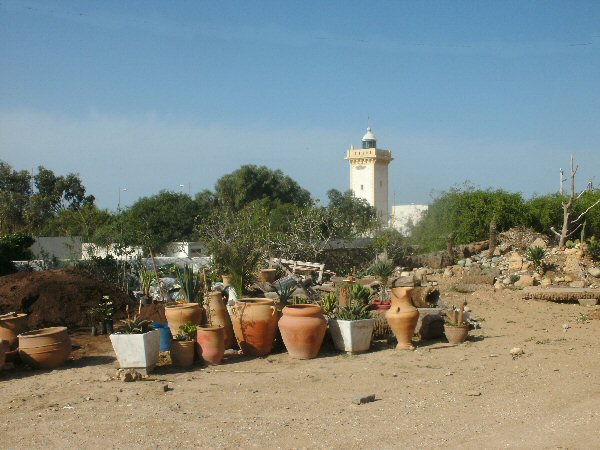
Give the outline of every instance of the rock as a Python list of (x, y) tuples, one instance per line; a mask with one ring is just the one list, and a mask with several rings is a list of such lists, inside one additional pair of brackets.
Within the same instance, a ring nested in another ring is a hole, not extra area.
[(573, 276), (567, 274), (567, 275), (564, 276), (564, 282), (569, 283), (573, 282), (574, 280)]
[(582, 306), (594, 306), (598, 304), (598, 299), (578, 299), (579, 304)]
[(543, 286), (548, 286), (552, 284), (552, 280), (550, 278), (546, 277), (545, 277), (540, 281), (540, 285)]
[(540, 237), (538, 237), (532, 242), (531, 247), (540, 247), (544, 249), (548, 248), (547, 247), (547, 244), (545, 240)]
[(117, 378), (124, 382), (132, 382), (141, 380), (144, 376), (139, 372), (134, 369), (119, 369), (117, 372)]
[(444, 320), (441, 308), (418, 308), (419, 314), (419, 318), (415, 329), (422, 339), (434, 339), (442, 337), (444, 334)]
[(508, 259), (508, 267), (509, 271), (517, 271), (521, 270), (523, 264), (523, 260), (521, 256), (517, 253), (513, 253)]
[(481, 396), (481, 392), (480, 391), (472, 390), (468, 390), (470, 391), (466, 391), (465, 394), (467, 396)]
[(522, 348), (515, 347), (510, 350), (510, 353), (513, 358), (514, 359), (524, 354), (524, 352)]
[(428, 270), (425, 268), (420, 268), (416, 270), (415, 269), (414, 275), (417, 280), (427, 281), (426, 280), (426, 278)]
[(580, 266), (581, 258), (581, 253), (579, 250), (575, 253), (567, 255), (564, 268), (564, 273), (569, 275), (573, 277), (574, 279), (578, 279), (582, 277), (582, 271)]
[(369, 395), (364, 395), (358, 396), (352, 399), (352, 403), (359, 405), (368, 403), (376, 401), (375, 400), (375, 394), (367, 394)]
[(161, 385), (160, 391), (163, 392), (168, 392), (173, 390), (174, 389), (171, 385), (167, 384), (163, 384), (165, 385)]
[(554, 278), (553, 282), (556, 283), (560, 283), (565, 282), (565, 278), (563, 277), (558, 276)]
[(577, 280), (570, 283), (569, 284), (570, 287), (575, 288), (584, 288), (586, 285), (585, 281), (581, 280)]
[(453, 272), (451, 268), (446, 268), (443, 273), (443, 277), (447, 277), (445, 278), (451, 277), (453, 276)]
[(519, 280), (514, 283), (514, 286), (518, 288), (522, 288), (535, 285), (534, 284), (534, 278), (528, 275), (522, 275), (519, 279)]
[(596, 278), (600, 278), (600, 268), (594, 267), (592, 267), (588, 269), (589, 276), (590, 275)]
[(570, 325), (567, 323), (566, 323), (562, 325), (563, 331), (567, 332), (566, 331), (570, 328)]

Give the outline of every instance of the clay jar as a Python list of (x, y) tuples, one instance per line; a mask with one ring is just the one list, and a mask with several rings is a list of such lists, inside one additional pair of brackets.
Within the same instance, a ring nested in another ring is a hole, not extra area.
[(271, 352), (274, 342), (279, 316), (273, 300), (261, 298), (243, 298), (238, 300), (232, 308), (232, 319), (235, 336), (240, 348), (245, 355), (258, 356), (265, 356)]
[(297, 305), (290, 305), (283, 308), (283, 315), (278, 324), (285, 345), (291, 358), (300, 359), (311, 359), (316, 357), (322, 344), (327, 327), (327, 322), (324, 317), (320, 306), (311, 304), (301, 304)]
[(8, 341), (10, 349), (16, 349), (18, 346), (18, 335), (26, 331), (27, 329), (27, 314), (16, 314), (14, 315), (7, 315), (0, 318), (0, 340), (4, 340)]
[(413, 288), (396, 287), (391, 289), (392, 300), (390, 309), (386, 313), (386, 319), (398, 342), (396, 349), (403, 350), (413, 350), (412, 338), (419, 316), (419, 311), (412, 303), (410, 295)]
[(197, 342), (200, 348), (200, 356), (207, 364), (214, 365), (220, 364), (223, 358), (225, 350), (224, 337), (224, 328), (216, 326), (218, 327), (197, 327)]
[(69, 357), (71, 350), (71, 342), (66, 327), (53, 327), (30, 331), (19, 335), (19, 354), (23, 362), (28, 364), (33, 367), (47, 369), (53, 369), (58, 367), (64, 363)]
[(276, 274), (276, 269), (261, 269), (259, 275), (259, 281), (271, 283), (275, 280)]
[(204, 309), (197, 303), (187, 303), (183, 304), (172, 305), (165, 307), (165, 314), (167, 322), (173, 336), (177, 335), (180, 331), (180, 326), (186, 323), (191, 322), (197, 325), (201, 325), (202, 318)]
[(465, 342), (468, 336), (469, 325), (447, 325), (447, 323), (444, 327), (444, 332), (447, 339), (449, 343), (454, 344), (459, 344)]
[(232, 322), (224, 302), (222, 294), (219, 292), (210, 292), (208, 296), (208, 303), (207, 307), (208, 313), (208, 322), (211, 327), (223, 327), (223, 336), (225, 349), (232, 348), (235, 341)]
[(195, 351), (195, 341), (173, 340), (170, 347), (170, 353), (172, 364), (178, 367), (186, 368), (192, 366), (194, 361)]

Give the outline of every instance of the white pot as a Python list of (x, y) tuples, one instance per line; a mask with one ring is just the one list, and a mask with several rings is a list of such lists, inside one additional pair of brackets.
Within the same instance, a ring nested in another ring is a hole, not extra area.
[(329, 329), (333, 339), (335, 348), (338, 350), (353, 353), (358, 353), (367, 351), (370, 347), (374, 327), (375, 319), (367, 319), (350, 321), (335, 319), (330, 319), (329, 325)]
[(157, 363), (159, 357), (160, 335), (160, 330), (156, 329), (143, 334), (111, 334), (110, 338), (120, 366), (122, 368), (132, 368), (146, 373), (151, 371)]

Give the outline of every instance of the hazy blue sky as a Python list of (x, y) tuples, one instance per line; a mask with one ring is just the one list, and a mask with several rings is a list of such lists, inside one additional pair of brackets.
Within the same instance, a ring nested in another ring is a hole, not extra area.
[(291, 176), (318, 198), (324, 199), (327, 189), (347, 190), (349, 177), (345, 149), (359, 145), (369, 117), (380, 147), (391, 149), (395, 159), (390, 166), (390, 201), (428, 203), (431, 192), (470, 180), (477, 185), (523, 192), (526, 196), (558, 190), (558, 168), (567, 166), (571, 152), (581, 166), (579, 184), (596, 174), (600, 185), (600, 1), (590, 1), (280, 1), (0, 1), (0, 158), (20, 170), (43, 165), (59, 173), (78, 172), (100, 207), (116, 209), (120, 186), (124, 205), (163, 189), (197, 191), (214, 188), (216, 179), (246, 163), (270, 166)]

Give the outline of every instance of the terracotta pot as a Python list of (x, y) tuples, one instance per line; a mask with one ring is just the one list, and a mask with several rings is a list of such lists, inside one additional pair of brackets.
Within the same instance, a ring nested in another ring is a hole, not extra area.
[(290, 305), (283, 308), (283, 315), (278, 324), (284, 344), (288, 351), (290, 357), (298, 359), (311, 359), (316, 357), (322, 344), (327, 327), (327, 322), (325, 319), (320, 306), (311, 304), (300, 304), (298, 305)]
[(219, 292), (210, 292), (208, 296), (207, 312), (208, 314), (208, 324), (212, 327), (223, 327), (224, 342), (225, 350), (233, 347), (235, 340), (231, 318), (223, 300), (223, 295)]
[(224, 287), (231, 285), (232, 277), (231, 275), (222, 275), (222, 280)]
[(405, 350), (413, 350), (412, 339), (419, 316), (419, 311), (414, 306), (411, 301), (411, 292), (414, 288), (396, 287), (391, 289), (392, 301), (390, 309), (386, 313), (386, 318), (398, 342), (396, 349)]
[(18, 346), (18, 335), (26, 331), (27, 329), (27, 314), (17, 314), (0, 318), (0, 340), (7, 340), (11, 349), (16, 349)]
[(36, 368), (51, 369), (57, 368), (67, 360), (71, 351), (71, 342), (66, 327), (52, 327), (27, 332), (19, 335), (19, 355), (22, 361)]
[(195, 341), (182, 341), (172, 340), (170, 348), (170, 353), (172, 364), (178, 367), (186, 368), (192, 366), (194, 361), (195, 349)]
[(279, 316), (273, 300), (258, 298), (244, 298), (238, 300), (232, 308), (232, 319), (235, 336), (239, 346), (243, 353), (247, 355), (258, 356), (265, 356), (271, 352), (274, 342)]
[(169, 328), (170, 328), (173, 336), (176, 336), (180, 330), (180, 326), (186, 323), (191, 322), (198, 325), (202, 325), (202, 319), (204, 308), (197, 303), (186, 303), (184, 304), (171, 305), (165, 307), (165, 314)]
[(372, 310), (382, 311), (386, 311), (390, 309), (391, 305), (391, 304), (388, 300), (384, 301), (377, 299), (372, 301), (370, 308)]
[(449, 343), (454, 344), (459, 344), (465, 342), (468, 336), (469, 326), (467, 325), (463, 325), (459, 326), (455, 325), (449, 325), (445, 324), (444, 327), (444, 332)]
[(276, 269), (261, 269), (258, 277), (260, 281), (265, 282), (271, 283), (275, 280), (276, 274)]
[(225, 350), (224, 337), (224, 329), (218, 326), (216, 327), (199, 327), (197, 330), (197, 340), (200, 350), (200, 356), (207, 364), (214, 365), (220, 364), (223, 358)]

